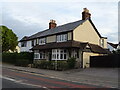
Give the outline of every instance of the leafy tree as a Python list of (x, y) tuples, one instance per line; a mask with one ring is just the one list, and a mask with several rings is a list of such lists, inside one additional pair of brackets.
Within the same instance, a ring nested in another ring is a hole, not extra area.
[(0, 26), (1, 35), (0, 33), (0, 35), (2, 39), (2, 52), (7, 52), (9, 50), (14, 51), (16, 47), (18, 44), (18, 38), (14, 32), (10, 29), (5, 26)]

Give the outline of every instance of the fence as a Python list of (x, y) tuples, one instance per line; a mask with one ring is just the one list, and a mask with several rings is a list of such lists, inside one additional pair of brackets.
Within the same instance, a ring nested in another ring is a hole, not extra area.
[(112, 55), (98, 56), (91, 56), (90, 59), (90, 67), (120, 67), (120, 54), (110, 54)]

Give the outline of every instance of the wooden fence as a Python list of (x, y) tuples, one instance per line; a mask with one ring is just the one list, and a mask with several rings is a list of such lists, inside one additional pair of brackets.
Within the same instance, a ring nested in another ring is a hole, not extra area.
[(90, 67), (120, 67), (120, 54), (110, 54), (112, 55), (98, 56), (91, 56), (90, 59)]

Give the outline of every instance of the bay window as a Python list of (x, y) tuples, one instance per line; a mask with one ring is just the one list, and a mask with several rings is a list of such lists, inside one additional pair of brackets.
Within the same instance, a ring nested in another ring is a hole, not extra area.
[(34, 59), (46, 59), (46, 57), (45, 54), (46, 56), (45, 51), (40, 51), (39, 53), (39, 50), (35, 50), (34, 55)]
[(34, 53), (34, 59), (39, 59), (40, 57), (39, 50), (35, 50)]
[(45, 59), (46, 58), (45, 55), (45, 51), (41, 51), (40, 54), (40, 59)]
[(67, 58), (67, 50), (63, 49), (53, 49), (52, 52), (52, 60), (66, 60)]

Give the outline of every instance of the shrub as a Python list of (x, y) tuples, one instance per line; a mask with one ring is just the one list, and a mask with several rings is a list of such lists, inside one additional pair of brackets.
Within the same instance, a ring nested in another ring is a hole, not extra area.
[(33, 62), (33, 53), (27, 52), (23, 52), (19, 53), (2, 53), (2, 60), (3, 62), (17, 65), (23, 66), (27, 66), (27, 64), (32, 64)]
[(14, 64), (17, 66), (21, 66), (26, 67), (27, 65), (28, 67), (29, 61), (28, 59), (17, 59), (16, 63)]
[(57, 61), (57, 70), (61, 70), (59, 71), (63, 70), (67, 70), (68, 68), (68, 63), (65, 61)]
[(38, 68), (44, 69), (57, 70), (64, 70), (68, 69), (68, 66), (66, 61), (56, 61), (58, 62), (54, 61), (48, 61), (42, 60), (38, 62), (40, 63), (39, 64), (35, 63), (34, 62), (33, 67)]
[(76, 60), (74, 57), (69, 58), (67, 61), (69, 70), (70, 69), (71, 69), (75, 68)]

